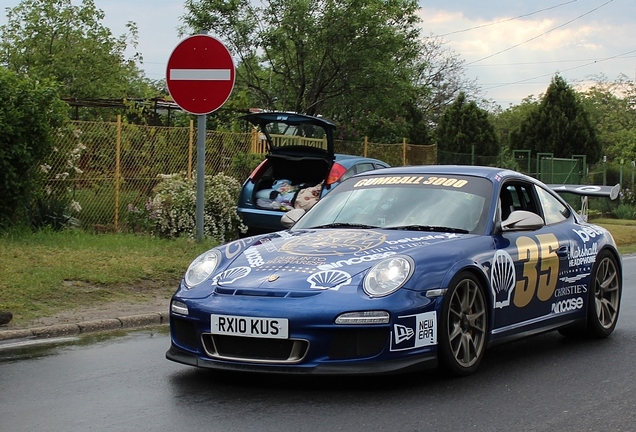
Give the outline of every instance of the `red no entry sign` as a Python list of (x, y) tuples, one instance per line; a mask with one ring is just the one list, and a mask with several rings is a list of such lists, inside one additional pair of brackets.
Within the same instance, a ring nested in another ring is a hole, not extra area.
[(184, 110), (192, 114), (200, 115), (207, 114), (216, 110), (226, 102), (232, 91), (235, 79), (235, 70), (233, 60), (227, 48), (218, 40), (210, 36), (201, 34), (191, 36), (183, 40), (176, 46), (168, 60), (166, 78), (168, 89), (175, 102)]

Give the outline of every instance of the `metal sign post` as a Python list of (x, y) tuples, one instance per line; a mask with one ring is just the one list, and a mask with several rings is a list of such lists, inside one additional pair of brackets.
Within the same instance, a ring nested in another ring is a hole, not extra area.
[(170, 94), (174, 100), (184, 111), (197, 115), (197, 173), (196, 180), (197, 184), (196, 197), (196, 236), (197, 242), (202, 242), (204, 229), (205, 159), (206, 115), (220, 108), (228, 99), (234, 86), (235, 74), (234, 62), (228, 49), (218, 40), (205, 34), (191, 36), (181, 41), (173, 51), (168, 62), (166, 74), (166, 81)]

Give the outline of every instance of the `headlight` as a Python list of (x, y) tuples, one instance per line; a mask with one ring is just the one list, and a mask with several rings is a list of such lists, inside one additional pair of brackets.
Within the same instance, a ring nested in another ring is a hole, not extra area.
[(410, 277), (414, 268), (414, 264), (410, 257), (403, 256), (394, 256), (380, 262), (373, 267), (366, 276), (364, 280), (363, 287), (365, 293), (372, 297), (381, 297), (386, 296), (394, 292), (402, 286)]
[(190, 288), (194, 287), (208, 279), (210, 276), (216, 269), (220, 260), (220, 254), (217, 250), (213, 249), (202, 254), (193, 261), (188, 268), (185, 275), (185, 283)]

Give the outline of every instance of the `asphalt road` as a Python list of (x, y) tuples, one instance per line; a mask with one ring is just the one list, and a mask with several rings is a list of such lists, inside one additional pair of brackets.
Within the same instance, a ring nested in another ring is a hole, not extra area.
[(231, 374), (199, 370), (167, 361), (164, 356), (169, 343), (166, 326), (129, 332), (90, 335), (38, 345), (0, 344), (0, 431), (343, 431), (602, 431), (636, 431), (636, 291), (636, 256), (624, 257), (625, 276), (622, 308), (616, 332), (606, 340), (569, 340), (552, 333), (490, 349), (477, 375), (459, 379), (443, 379), (435, 371), (388, 377), (346, 378)]

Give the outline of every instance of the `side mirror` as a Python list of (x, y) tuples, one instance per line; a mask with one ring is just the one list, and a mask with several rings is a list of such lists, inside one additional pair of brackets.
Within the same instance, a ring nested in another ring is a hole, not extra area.
[(545, 225), (544, 220), (538, 215), (534, 213), (523, 210), (518, 210), (512, 212), (508, 218), (501, 223), (501, 227), (503, 231), (515, 231), (534, 230), (539, 229)]
[(293, 209), (288, 211), (281, 217), (281, 222), (284, 228), (290, 228), (305, 214), (305, 210), (301, 209)]

